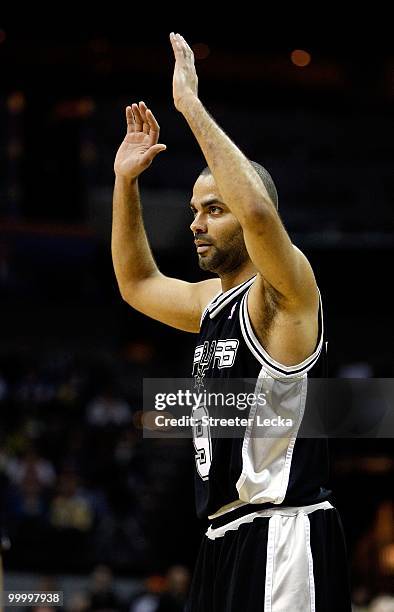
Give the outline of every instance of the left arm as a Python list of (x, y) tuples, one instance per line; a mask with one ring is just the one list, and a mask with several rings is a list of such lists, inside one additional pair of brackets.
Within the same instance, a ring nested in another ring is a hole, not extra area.
[(316, 285), (312, 270), (306, 258), (292, 243), (262, 181), (246, 157), (215, 122), (206, 110), (198, 97), (197, 88), (197, 77), (194, 65), (194, 54), (181, 35), (171, 34), (170, 38), (176, 60), (173, 81), (173, 92), (175, 106), (184, 116), (201, 148), (223, 200), (242, 226), (246, 246), (250, 257), (260, 274), (282, 297), (286, 303), (301, 306), (311, 306), (311, 288), (313, 297), (312, 302), (316, 304)]

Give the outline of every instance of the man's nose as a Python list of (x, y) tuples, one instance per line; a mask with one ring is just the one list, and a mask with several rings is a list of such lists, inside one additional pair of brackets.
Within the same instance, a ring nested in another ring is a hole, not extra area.
[(200, 213), (197, 213), (190, 226), (191, 231), (195, 234), (196, 233), (207, 233), (207, 227), (206, 223), (205, 216)]

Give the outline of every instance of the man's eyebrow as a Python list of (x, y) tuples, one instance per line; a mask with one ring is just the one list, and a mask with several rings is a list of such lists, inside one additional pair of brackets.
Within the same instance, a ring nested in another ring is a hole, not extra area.
[[(211, 206), (213, 204), (218, 204), (223, 205), (223, 201), (222, 203), (218, 198), (212, 198), (204, 202), (200, 205), (204, 208)], [(190, 201), (190, 207), (196, 206), (194, 205), (196, 204), (192, 201)]]

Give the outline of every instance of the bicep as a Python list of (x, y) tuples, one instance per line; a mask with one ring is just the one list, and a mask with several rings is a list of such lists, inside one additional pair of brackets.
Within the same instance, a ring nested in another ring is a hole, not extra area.
[(123, 299), (135, 309), (156, 320), (175, 328), (193, 333), (199, 332), (201, 315), (206, 305), (220, 289), (220, 279), (210, 279), (196, 283), (192, 283), (165, 276), (159, 272), (151, 276), (131, 285), (123, 291)]
[(262, 277), (286, 300), (290, 302), (302, 302), (309, 299), (310, 295), (316, 291), (316, 283), (312, 269), (305, 255), (296, 247), (292, 243), (276, 211), (272, 211), (255, 219), (248, 226), (243, 228), (245, 242), (249, 255)]

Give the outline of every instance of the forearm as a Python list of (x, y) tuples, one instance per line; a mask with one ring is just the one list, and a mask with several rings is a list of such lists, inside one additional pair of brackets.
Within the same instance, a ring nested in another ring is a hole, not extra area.
[(197, 97), (189, 96), (182, 106), (181, 111), (189, 125), (200, 147), (209, 166), (223, 200), (237, 218), (241, 224), (250, 219), (254, 213), (270, 209), (272, 205), (267, 191), (263, 183), (246, 157), (224, 132), (215, 122), (206, 110), (201, 102)]
[(112, 248), (112, 256), (115, 273), (121, 293), (128, 287), (152, 275), (157, 269), (147, 238), (143, 222), (137, 179), (131, 181), (117, 176), (115, 180), (113, 199)]

